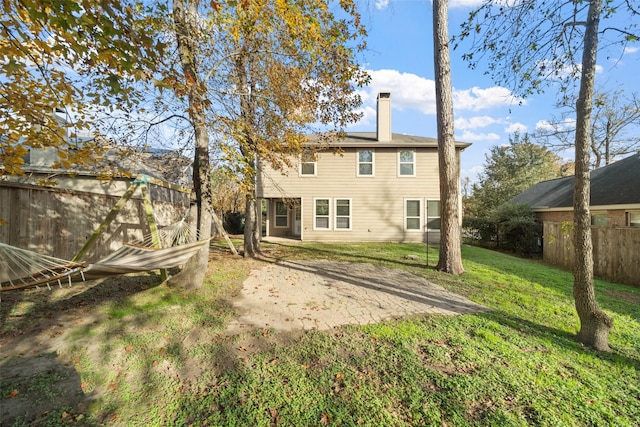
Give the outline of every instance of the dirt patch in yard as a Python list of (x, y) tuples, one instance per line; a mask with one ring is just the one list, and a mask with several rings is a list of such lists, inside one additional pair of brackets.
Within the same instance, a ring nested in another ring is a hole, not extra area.
[(616, 291), (610, 290), (605, 292), (605, 294), (610, 297), (616, 299), (623, 301), (626, 301), (640, 305), (640, 294), (631, 292), (621, 291)]
[(160, 282), (158, 276), (151, 275), (115, 278), (78, 284), (53, 290), (8, 291), (1, 294), (0, 311), (1, 326), (0, 335), (0, 425), (43, 425), (46, 419), (52, 417), (64, 424), (84, 425), (84, 412), (92, 397), (83, 391), (83, 384), (72, 360), (64, 356), (67, 344), (63, 336), (70, 328), (99, 322), (99, 315), (95, 308), (104, 302), (123, 299), (156, 285)]
[[(362, 324), (425, 314), (451, 315), (481, 311), (486, 309), (423, 279), (400, 270), (378, 267), (371, 264), (316, 260), (279, 262), (250, 260), (212, 252), (209, 272), (216, 285), (210, 289), (224, 288), (224, 283), (233, 283), (229, 287), (210, 294), (200, 307), (207, 312), (194, 321), (196, 313), (186, 313), (179, 295), (165, 285), (156, 289), (165, 298), (177, 300), (166, 303), (159, 297), (147, 304), (163, 303), (162, 316), (169, 319), (172, 313), (191, 325), (173, 336), (164, 333), (163, 326), (146, 320), (144, 311), (140, 311), (140, 319), (123, 318), (105, 335), (104, 326), (109, 320), (108, 308), (136, 298), (145, 291), (159, 286), (161, 280), (158, 274), (111, 278), (54, 290), (3, 292), (0, 307), (0, 375), (2, 379), (0, 399), (0, 425), (36, 425), (54, 421), (59, 424), (90, 425), (87, 414), (91, 403), (111, 392), (109, 381), (83, 381), (76, 369), (82, 371), (82, 360), (77, 360), (79, 352), (99, 371), (108, 371), (116, 365), (131, 384), (145, 384), (138, 371), (129, 368), (125, 360), (137, 350), (124, 345), (101, 355), (105, 341), (129, 334), (161, 337), (140, 350), (151, 354), (150, 364), (140, 369), (180, 379), (184, 387), (217, 370), (232, 369), (250, 354), (297, 339), (308, 330), (332, 330), (348, 324)], [(72, 337), (79, 331), (92, 333), (82, 340), (81, 351), (73, 348), (79, 341)], [(101, 414), (100, 423), (112, 424), (111, 414)], [(228, 311), (223, 317), (220, 311), (221, 307)], [(211, 302), (221, 306), (212, 310)]]

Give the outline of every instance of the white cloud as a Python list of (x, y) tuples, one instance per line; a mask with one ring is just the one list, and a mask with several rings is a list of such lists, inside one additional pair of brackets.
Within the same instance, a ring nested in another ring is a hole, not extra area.
[(552, 131), (563, 131), (567, 130), (574, 129), (576, 125), (576, 120), (571, 118), (567, 118), (558, 123), (552, 123), (547, 120), (541, 120), (536, 123), (536, 130), (545, 131), (549, 132)]
[(385, 9), (389, 6), (390, 0), (377, 0), (375, 3), (375, 8), (379, 10)]
[(536, 130), (547, 131), (552, 131), (556, 129), (556, 126), (550, 123), (549, 121), (545, 120), (541, 120), (536, 123)]
[(527, 126), (521, 123), (517, 122), (516, 123), (512, 123), (508, 126), (505, 129), (505, 133), (512, 134), (517, 132), (519, 133), (523, 133), (527, 132), (528, 128)]
[(626, 46), (623, 51), (623, 54), (632, 54), (636, 53), (640, 50), (638, 47), (632, 46)]
[(485, 0), (451, 0), (449, 3), (449, 7), (452, 8), (476, 8), (481, 5), (484, 1)]
[(405, 109), (410, 109), (419, 111), (425, 114), (435, 114), (436, 110), (435, 99), (435, 85), (433, 80), (424, 78), (412, 73), (401, 73), (396, 70), (383, 69), (381, 70), (370, 70), (371, 83), (367, 88), (368, 93), (367, 100), (374, 104), (378, 92), (383, 91), (390, 91), (392, 96), (392, 102), (393, 108), (401, 111)]
[(454, 138), (459, 141), (468, 142), (474, 142), (491, 141), (500, 140), (500, 136), (497, 134), (492, 132), (488, 133), (477, 133), (466, 131), (464, 131), (460, 137)]
[(526, 104), (526, 100), (517, 97), (508, 89), (498, 86), (483, 89), (478, 87), (474, 87), (470, 89), (453, 91), (454, 108), (459, 109), (475, 111), (496, 107), (513, 105), (515, 103)]
[[(485, 0), (451, 0), (449, 3), (449, 8), (476, 8), (480, 6)], [(387, 8), (391, 2), (391, 0), (376, 0), (375, 5), (376, 10), (383, 10)]]
[(455, 119), (454, 124), (454, 128), (462, 130), (471, 129), (475, 129), (485, 127), (493, 124), (500, 123), (500, 120), (493, 118), (489, 116), (477, 116), (469, 118), (461, 118)]
[[(436, 113), (435, 88), (434, 80), (425, 78), (412, 73), (404, 73), (390, 69), (382, 69), (378, 70), (368, 70), (371, 77), (371, 84), (360, 92), (364, 104), (374, 106), (378, 91), (390, 91), (392, 95), (393, 108), (401, 111), (406, 109), (419, 111), (424, 114), (432, 115)], [(475, 111), (495, 107), (510, 106), (517, 102), (527, 103), (526, 101), (516, 97), (506, 88), (495, 86), (486, 89), (475, 87), (469, 89), (453, 91), (454, 105), (455, 110), (468, 110)]]
[[(578, 78), (582, 68), (582, 63), (567, 64), (556, 70), (551, 61), (548, 60), (538, 61), (538, 66), (547, 70), (547, 75), (546, 73), (545, 78), (552, 80), (564, 80), (568, 78), (572, 78), (576, 79)], [(604, 70), (603, 66), (599, 65), (596, 65), (596, 74), (601, 74)]]
[(358, 111), (359, 112), (363, 114), (362, 118), (358, 121), (357, 125), (371, 125), (371, 124), (375, 125), (376, 121), (376, 109), (370, 106), (365, 106), (365, 107)]

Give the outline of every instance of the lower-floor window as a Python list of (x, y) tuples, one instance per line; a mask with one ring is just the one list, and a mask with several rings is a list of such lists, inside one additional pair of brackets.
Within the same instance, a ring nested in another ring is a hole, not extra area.
[(351, 199), (335, 199), (335, 228), (338, 230), (351, 230)]
[(330, 200), (327, 198), (318, 198), (314, 200), (314, 229), (328, 230), (330, 227)]
[(627, 225), (631, 227), (640, 227), (640, 211), (636, 212), (627, 212)]
[(595, 213), (591, 215), (591, 224), (592, 226), (601, 227), (606, 227), (608, 224), (608, 218), (607, 213)]
[(283, 201), (277, 201), (275, 207), (275, 227), (288, 227), (288, 209), (286, 205)]
[(410, 231), (415, 231), (413, 230), (421, 231), (421, 200), (417, 199), (406, 199), (405, 202), (405, 230)]
[(427, 217), (426, 224), (428, 230), (440, 230), (441, 226), (440, 209), (440, 200), (426, 200), (427, 211), (426, 213)]

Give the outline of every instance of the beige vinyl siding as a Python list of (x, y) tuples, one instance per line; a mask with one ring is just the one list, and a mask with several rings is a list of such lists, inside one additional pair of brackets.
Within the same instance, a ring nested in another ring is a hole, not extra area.
[[(302, 201), (302, 240), (339, 241), (423, 241), (424, 237), (423, 233), (405, 233), (404, 228), (404, 200), (409, 199), (420, 199), (423, 207), (426, 199), (439, 200), (438, 161), (436, 148), (416, 148), (415, 177), (398, 177), (398, 149), (394, 148), (374, 148), (375, 176), (357, 177), (357, 148), (345, 148), (342, 153), (322, 152), (317, 155), (317, 175), (301, 178), (298, 173), (297, 159), (292, 166), (283, 172), (271, 170), (267, 165), (262, 165), (264, 173), (258, 179), (258, 197), (269, 198), (296, 198)], [(331, 198), (331, 230), (314, 230), (314, 198)], [(335, 199), (351, 199), (351, 230), (335, 231)]]

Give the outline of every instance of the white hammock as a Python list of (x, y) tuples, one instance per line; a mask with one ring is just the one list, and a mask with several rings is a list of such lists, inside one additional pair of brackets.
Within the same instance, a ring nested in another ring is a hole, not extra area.
[(56, 283), (62, 287), (62, 279), (70, 282), (72, 276), (77, 275), (81, 275), (82, 270), (88, 264), (80, 263), (75, 263), (62, 259), (43, 255), (30, 251), (11, 246), (0, 242), (0, 290), (17, 289), (44, 284)]
[(0, 291), (45, 285), (50, 288), (52, 284), (60, 286), (67, 283), (71, 285), (72, 281), (93, 279), (130, 273), (173, 268), (185, 263), (203, 247), (208, 244), (210, 239), (197, 240), (197, 232), (184, 221), (159, 229), (157, 235), (160, 248), (154, 247), (152, 235), (147, 236), (140, 241), (124, 244), (120, 249), (95, 263), (73, 262), (58, 258), (48, 256), (0, 243)]

